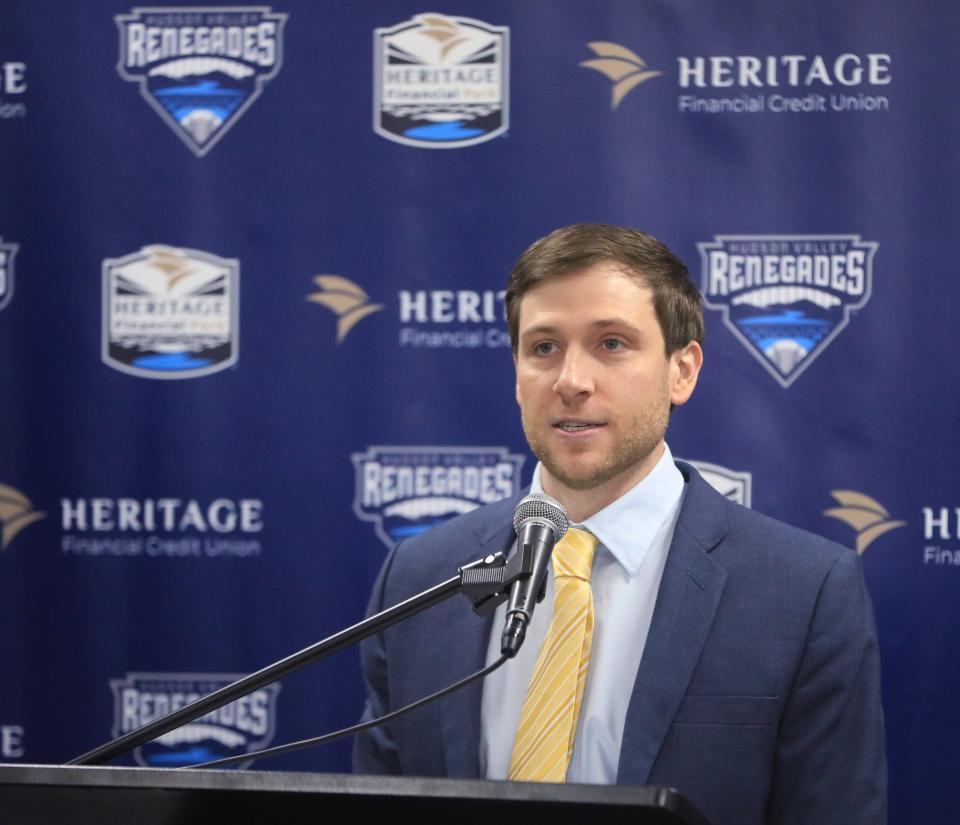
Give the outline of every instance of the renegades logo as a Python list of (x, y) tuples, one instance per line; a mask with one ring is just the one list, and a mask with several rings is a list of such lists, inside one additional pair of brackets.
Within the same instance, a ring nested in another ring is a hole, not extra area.
[(265, 82), (275, 77), (283, 64), (283, 31), (287, 16), (266, 6), (182, 7), (134, 8), (131, 13), (114, 17), (120, 36), (118, 71), (122, 79), (139, 84), (142, 96), (195, 155), (202, 157), (210, 151), (261, 94)]
[(513, 454), (503, 447), (437, 447), (371, 446), (365, 452), (352, 454), (356, 477), (354, 512), (363, 521), (373, 522), (378, 536), (391, 549), (401, 541), (451, 518), (515, 494), (521, 489), (520, 471), (525, 459), (523, 455)]
[(779, 384), (786, 389), (803, 373), (848, 324), (852, 312), (865, 306), (871, 296), (873, 259), (879, 244), (862, 240), (859, 235), (722, 235), (698, 244), (702, 265), (702, 291), (707, 308), (722, 311), (724, 324)]

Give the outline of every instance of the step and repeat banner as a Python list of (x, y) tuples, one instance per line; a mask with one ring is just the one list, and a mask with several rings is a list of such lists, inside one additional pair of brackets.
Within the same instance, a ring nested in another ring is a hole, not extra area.
[[(955, 477), (958, 413), (956, 230), (958, 113), (954, 99), (960, 7), (932, 0), (835, 3), (527, 0), (471, 2), (285, 2), (267, 5), (156, 5), (7, 1), (0, 10), (0, 752), (3, 762), (61, 762), (358, 620), (388, 547), (438, 522), (513, 493), (528, 483), (534, 465), (520, 429), (502, 297), (511, 264), (530, 243), (556, 227), (584, 220), (637, 226), (664, 240), (686, 261), (705, 298), (706, 364), (694, 399), (672, 417), (670, 447), (734, 500), (858, 549), (875, 605), (882, 650), (893, 822), (947, 821), (952, 775), (960, 766), (957, 635), (960, 625), (960, 488)], [(356, 651), (347, 651), (135, 751), (125, 763), (172, 767), (322, 733), (354, 722), (364, 699)], [(348, 771), (349, 742), (262, 763), (272, 769)]]

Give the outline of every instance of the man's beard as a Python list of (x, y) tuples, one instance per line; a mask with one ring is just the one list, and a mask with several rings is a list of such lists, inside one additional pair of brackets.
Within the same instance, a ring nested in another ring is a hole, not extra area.
[(669, 417), (669, 398), (665, 386), (662, 398), (658, 398), (647, 411), (638, 411), (628, 422), (622, 422), (618, 439), (606, 454), (596, 457), (584, 450), (592, 467), (580, 466), (574, 443), (561, 458), (548, 446), (548, 433), (542, 425), (531, 421), (522, 409), (521, 416), (524, 431), (530, 448), (553, 478), (571, 490), (589, 490), (601, 485), (638, 465), (648, 458), (664, 439)]

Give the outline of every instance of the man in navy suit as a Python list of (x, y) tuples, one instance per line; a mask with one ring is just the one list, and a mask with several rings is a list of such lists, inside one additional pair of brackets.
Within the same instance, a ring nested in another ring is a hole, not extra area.
[[(703, 323), (699, 295), (684, 266), (664, 245), (640, 231), (583, 223), (552, 232), (525, 252), (512, 273), (505, 303), (516, 365), (516, 391), (526, 438), (539, 460), (532, 487), (561, 501), (574, 524), (598, 537), (591, 582), (596, 617), (585, 688), (565, 781), (673, 786), (684, 792), (712, 823), (781, 823), (812, 825), (886, 822), (886, 774), (877, 644), (870, 603), (856, 553), (731, 503), (711, 489), (690, 466), (673, 462), (664, 438), (670, 411), (692, 397), (702, 362)], [(553, 611), (549, 597), (536, 609), (521, 653), (486, 680), (357, 739), (353, 758), (356, 772), (505, 779), (526, 690)], [(503, 606), (492, 621), (478, 619), (460, 602), (447, 602), (364, 643), (363, 664), (369, 688), (368, 719), (389, 712), (478, 670), (498, 657)], [(448, 578), (459, 565), (512, 547), (514, 499), (476, 510), (402, 544), (389, 555), (371, 597), (371, 612), (387, 607)]]

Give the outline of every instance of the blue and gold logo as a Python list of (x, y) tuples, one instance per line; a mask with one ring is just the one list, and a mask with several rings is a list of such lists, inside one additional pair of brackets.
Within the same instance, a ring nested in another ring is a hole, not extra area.
[(234, 365), (238, 358), (238, 311), (239, 261), (196, 250), (152, 245), (118, 259), (106, 259), (103, 263), (103, 362), (112, 368), (136, 376), (157, 379), (182, 379), (208, 375)]
[(521, 489), (520, 474), (525, 456), (511, 453), (505, 447), (434, 447), (372, 446), (364, 452), (351, 455), (356, 477), (354, 512), (361, 520), (374, 523), (377, 534), (389, 548), (448, 519), (513, 495)]
[(722, 311), (725, 325), (779, 384), (786, 389), (801, 375), (848, 324), (852, 312), (865, 306), (871, 296), (873, 259), (879, 244), (861, 239), (860, 235), (722, 235), (698, 244), (702, 263), (702, 291), (707, 308)]
[(509, 119), (509, 29), (469, 18), (430, 13), (416, 15), (410, 20), (374, 31), (374, 131), (383, 137), (405, 145), (423, 148), (458, 148), (485, 142), (507, 131)]
[[(262, 750), (270, 744), (275, 734), (277, 696), (281, 686), (275, 683), (223, 706), (134, 750), (136, 764), (146, 767), (181, 767)], [(139, 728), (239, 679), (240, 675), (217, 674), (147, 673), (128, 673), (125, 678), (109, 680), (114, 699), (114, 717), (112, 736), (116, 738)], [(248, 766), (250, 762), (232, 766), (240, 768)]]
[(120, 53), (117, 69), (123, 80), (138, 83), (143, 97), (198, 158), (209, 152), (261, 94), (264, 83), (276, 76), (282, 66), (283, 52), (283, 31), (287, 16), (266, 6), (178, 7), (135, 8), (128, 14), (114, 16), (120, 35)]
[(6, 242), (0, 236), (0, 309), (5, 308), (12, 298), (14, 289), (14, 259), (18, 250), (18, 244)]

